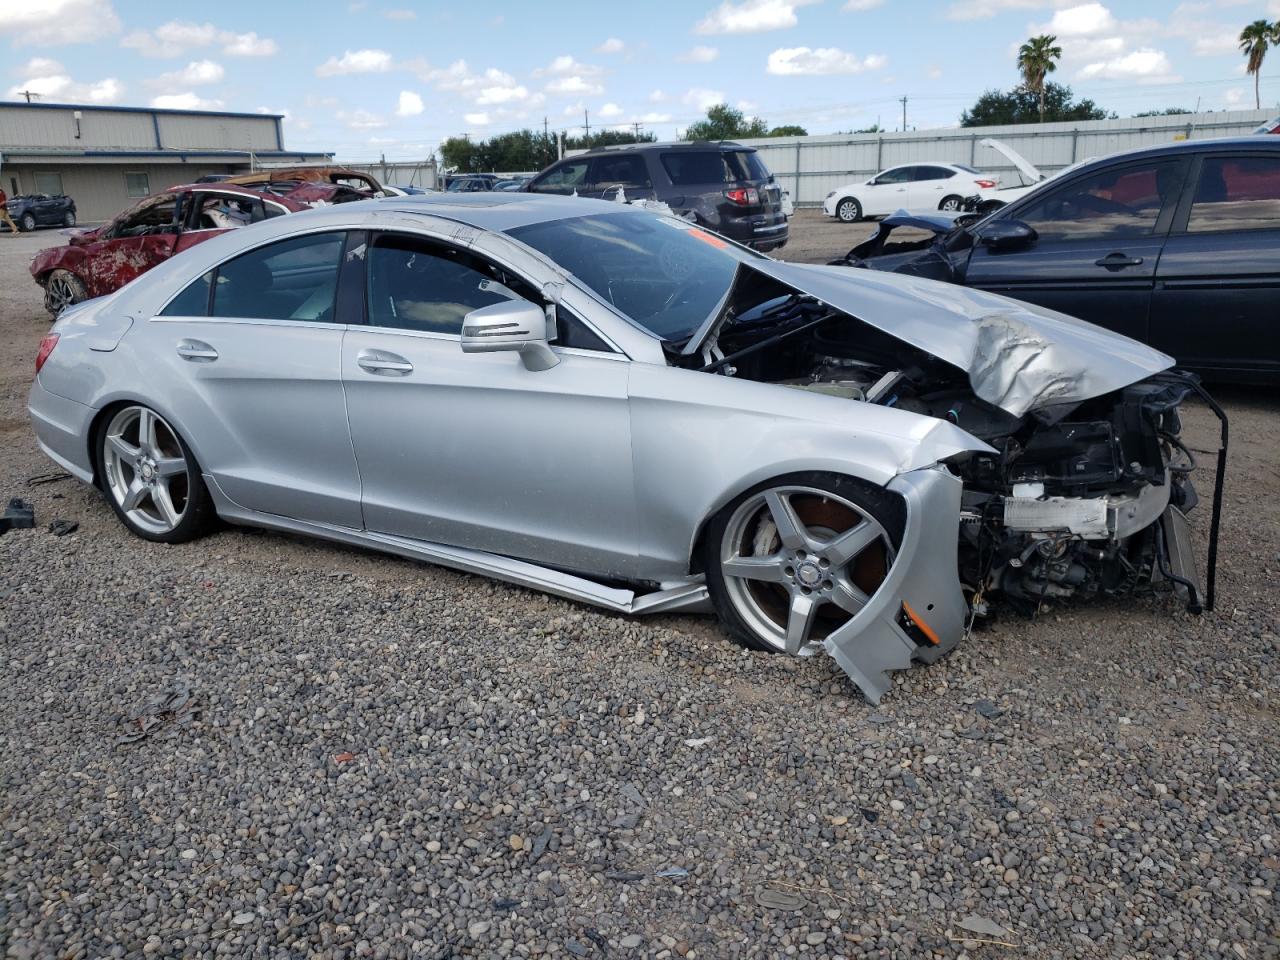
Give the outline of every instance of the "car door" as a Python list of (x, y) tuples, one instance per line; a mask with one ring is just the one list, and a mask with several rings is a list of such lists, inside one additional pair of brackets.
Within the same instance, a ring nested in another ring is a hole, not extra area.
[[(226, 496), (245, 508), (280, 516), (361, 529), (359, 478), (350, 441), (340, 370), (341, 344), (349, 309), (339, 303), (339, 276), (347, 233), (327, 230), (276, 240), (229, 259), (183, 288), (143, 330), (147, 355), (168, 366), (168, 381), (187, 385), (167, 397), (169, 412), (190, 439), (202, 466)], [(354, 300), (359, 314), (361, 290), (356, 286)]]
[(1214, 152), (1197, 157), (1196, 167), (1157, 268), (1151, 312), (1151, 343), (1204, 374), (1274, 382), (1280, 378), (1280, 150), (1251, 152)]
[(442, 228), (439, 235), (376, 233), (366, 258), (368, 326), (348, 329), (342, 362), (351, 434), (362, 478), (364, 520), (367, 530), (528, 559), (542, 565), (606, 576), (626, 576), (634, 562), (636, 535), (627, 384), (629, 361), (621, 354), (600, 350), (554, 347), (561, 362), (548, 370), (532, 371), (515, 352), (463, 354), (460, 347), (461, 322), (468, 311), (514, 298), (539, 300), (540, 278), (521, 279), (445, 238), (457, 229)]
[(885, 216), (907, 206), (909, 202), (909, 185), (914, 175), (914, 166), (903, 166), (884, 171), (871, 180), (859, 193), (864, 216)]
[(935, 165), (918, 165), (913, 168), (913, 176), (907, 185), (908, 191), (908, 209), (915, 211), (933, 211), (938, 209), (943, 198), (949, 194), (964, 195), (964, 184), (952, 184), (948, 181), (955, 176), (955, 171)]
[(62, 198), (43, 195), (34, 203), (34, 211), (37, 222), (42, 225), (49, 225), (62, 224)]
[(114, 291), (156, 265), (168, 259), (175, 251), (182, 207), (182, 194), (166, 193), (149, 199), (121, 216), (110, 226), (101, 239), (79, 247), (83, 257), (80, 277), (91, 297), (101, 296)]
[(589, 186), (588, 174), (590, 165), (590, 157), (578, 157), (561, 161), (534, 179), (527, 188), (530, 192), (563, 195), (571, 195), (576, 192), (580, 193)]
[(604, 199), (615, 199), (621, 190), (627, 200), (652, 198), (653, 190), (645, 159), (637, 153), (610, 153), (597, 156), (594, 160), (588, 175), (591, 195)]
[(1125, 163), (1083, 173), (1054, 188), (1044, 188), (995, 215), (987, 224), (1016, 219), (1030, 225), (1038, 234), (1031, 243), (1009, 250), (981, 243), (982, 223), (976, 229), (979, 239), (973, 247), (964, 271), (964, 284), (1031, 302), (1092, 322), (1149, 343), (1148, 319), (1157, 263), (1182, 190), (1187, 163), (1185, 159), (1163, 157)]

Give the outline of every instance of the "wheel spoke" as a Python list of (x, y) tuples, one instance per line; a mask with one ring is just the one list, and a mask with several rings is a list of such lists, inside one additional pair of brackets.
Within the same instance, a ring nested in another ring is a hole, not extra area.
[(127, 512), (137, 509), (148, 492), (147, 486), (143, 484), (139, 477), (135, 476), (128, 486), (122, 499), (121, 508)]
[(156, 431), (156, 416), (150, 409), (140, 408), (138, 426), (139, 444), (143, 452), (156, 459), (159, 455)]
[(156, 483), (151, 490), (151, 498), (165, 522), (171, 528), (177, 525), (180, 517), (173, 503), (167, 483)]
[(880, 530), (877, 524), (868, 520), (864, 520), (859, 525), (844, 533), (837, 536), (822, 546), (821, 554), (836, 568), (843, 567), (866, 549), (880, 537)]
[(795, 550), (808, 548), (809, 542), (805, 526), (795, 513), (787, 497), (775, 490), (770, 490), (765, 495), (767, 505), (783, 545)]
[(858, 588), (850, 583), (840, 580), (836, 580), (833, 588), (829, 595), (832, 602), (841, 609), (852, 614), (858, 613), (865, 605), (870, 598)]
[(130, 444), (119, 435), (112, 435), (108, 437), (108, 444), (114, 453), (122, 459), (130, 462), (131, 467), (133, 461), (137, 459), (142, 453), (141, 449)]
[(155, 469), (158, 476), (162, 478), (167, 478), (184, 474), (186, 471), (186, 464), (184, 459), (180, 458), (160, 458), (155, 461)]
[(775, 556), (765, 557), (756, 557), (737, 557), (723, 562), (721, 568), (724, 575), (765, 582), (782, 582), (786, 579), (781, 559)]
[(812, 597), (797, 592), (791, 598), (786, 634), (786, 651), (793, 655), (799, 653), (809, 636), (817, 606)]

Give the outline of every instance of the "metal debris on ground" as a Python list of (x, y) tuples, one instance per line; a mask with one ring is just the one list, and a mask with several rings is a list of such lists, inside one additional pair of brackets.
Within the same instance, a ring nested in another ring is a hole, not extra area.
[(998, 707), (990, 700), (983, 699), (974, 702), (973, 709), (986, 719), (995, 719), (1003, 715), (1004, 711)]
[(689, 873), (688, 869), (681, 867), (669, 867), (656, 872), (655, 876), (659, 878), (676, 880), (688, 878)]
[(644, 879), (644, 874), (637, 871), (612, 871), (605, 874), (606, 879), (621, 882), (636, 882)]
[(549, 825), (542, 832), (533, 842), (529, 859), (530, 864), (536, 864), (544, 854), (553, 835), (553, 829)]
[(971, 942), (1016, 948), (1021, 945), (1008, 939), (1013, 935), (1010, 929), (985, 917), (971, 915), (955, 923), (957, 928), (966, 932), (966, 936), (958, 936), (948, 933), (948, 940), (952, 942)]
[(62, 519), (56, 519), (48, 525), (48, 531), (57, 537), (66, 536), (76, 531), (79, 525), (78, 522)]
[(892, 717), (874, 712), (867, 717), (868, 722), (875, 724), (888, 724), (894, 722)]
[(608, 943), (606, 938), (596, 930), (592, 928), (585, 928), (583, 932), (584, 936), (597, 946), (608, 953)]
[(159, 698), (152, 701), (145, 706), (134, 710), (124, 719), (125, 733), (117, 738), (116, 745), (121, 746), (136, 743), (163, 729), (188, 725), (199, 716), (199, 710), (186, 684), (180, 682), (175, 684)]
[(10, 499), (7, 507), (0, 517), (0, 534), (12, 529), (33, 528), (35, 523), (33, 506), (20, 498), (15, 497)]
[(65, 472), (51, 472), (53, 473), (42, 474), (30, 477), (26, 481), (28, 486), (35, 486), (53, 483), (73, 479), (72, 474)]
[(796, 893), (771, 887), (764, 887), (756, 891), (755, 897), (756, 903), (765, 908), (792, 911), (802, 910), (807, 904), (807, 900), (802, 896)]

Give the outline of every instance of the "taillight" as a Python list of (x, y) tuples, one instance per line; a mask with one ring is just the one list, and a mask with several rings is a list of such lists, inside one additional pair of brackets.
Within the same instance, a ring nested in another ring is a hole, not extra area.
[(760, 201), (759, 191), (755, 188), (736, 188), (725, 191), (725, 197), (735, 204), (745, 206), (758, 205)]
[(978, 187), (982, 189), (989, 189), (993, 188), (997, 185), (997, 181), (986, 179), (977, 179), (975, 182)]
[(59, 334), (55, 333), (49, 333), (44, 336), (40, 342), (35, 360), (35, 368), (36, 374), (39, 374), (43, 366), (59, 341)]

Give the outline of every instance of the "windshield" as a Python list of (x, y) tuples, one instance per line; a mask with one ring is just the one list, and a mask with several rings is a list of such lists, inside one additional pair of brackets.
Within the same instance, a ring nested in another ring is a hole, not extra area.
[(506, 233), (547, 256), (636, 323), (665, 340), (681, 341), (693, 334), (727, 294), (739, 263), (760, 257), (682, 220), (633, 211), (550, 221), (514, 228)]

